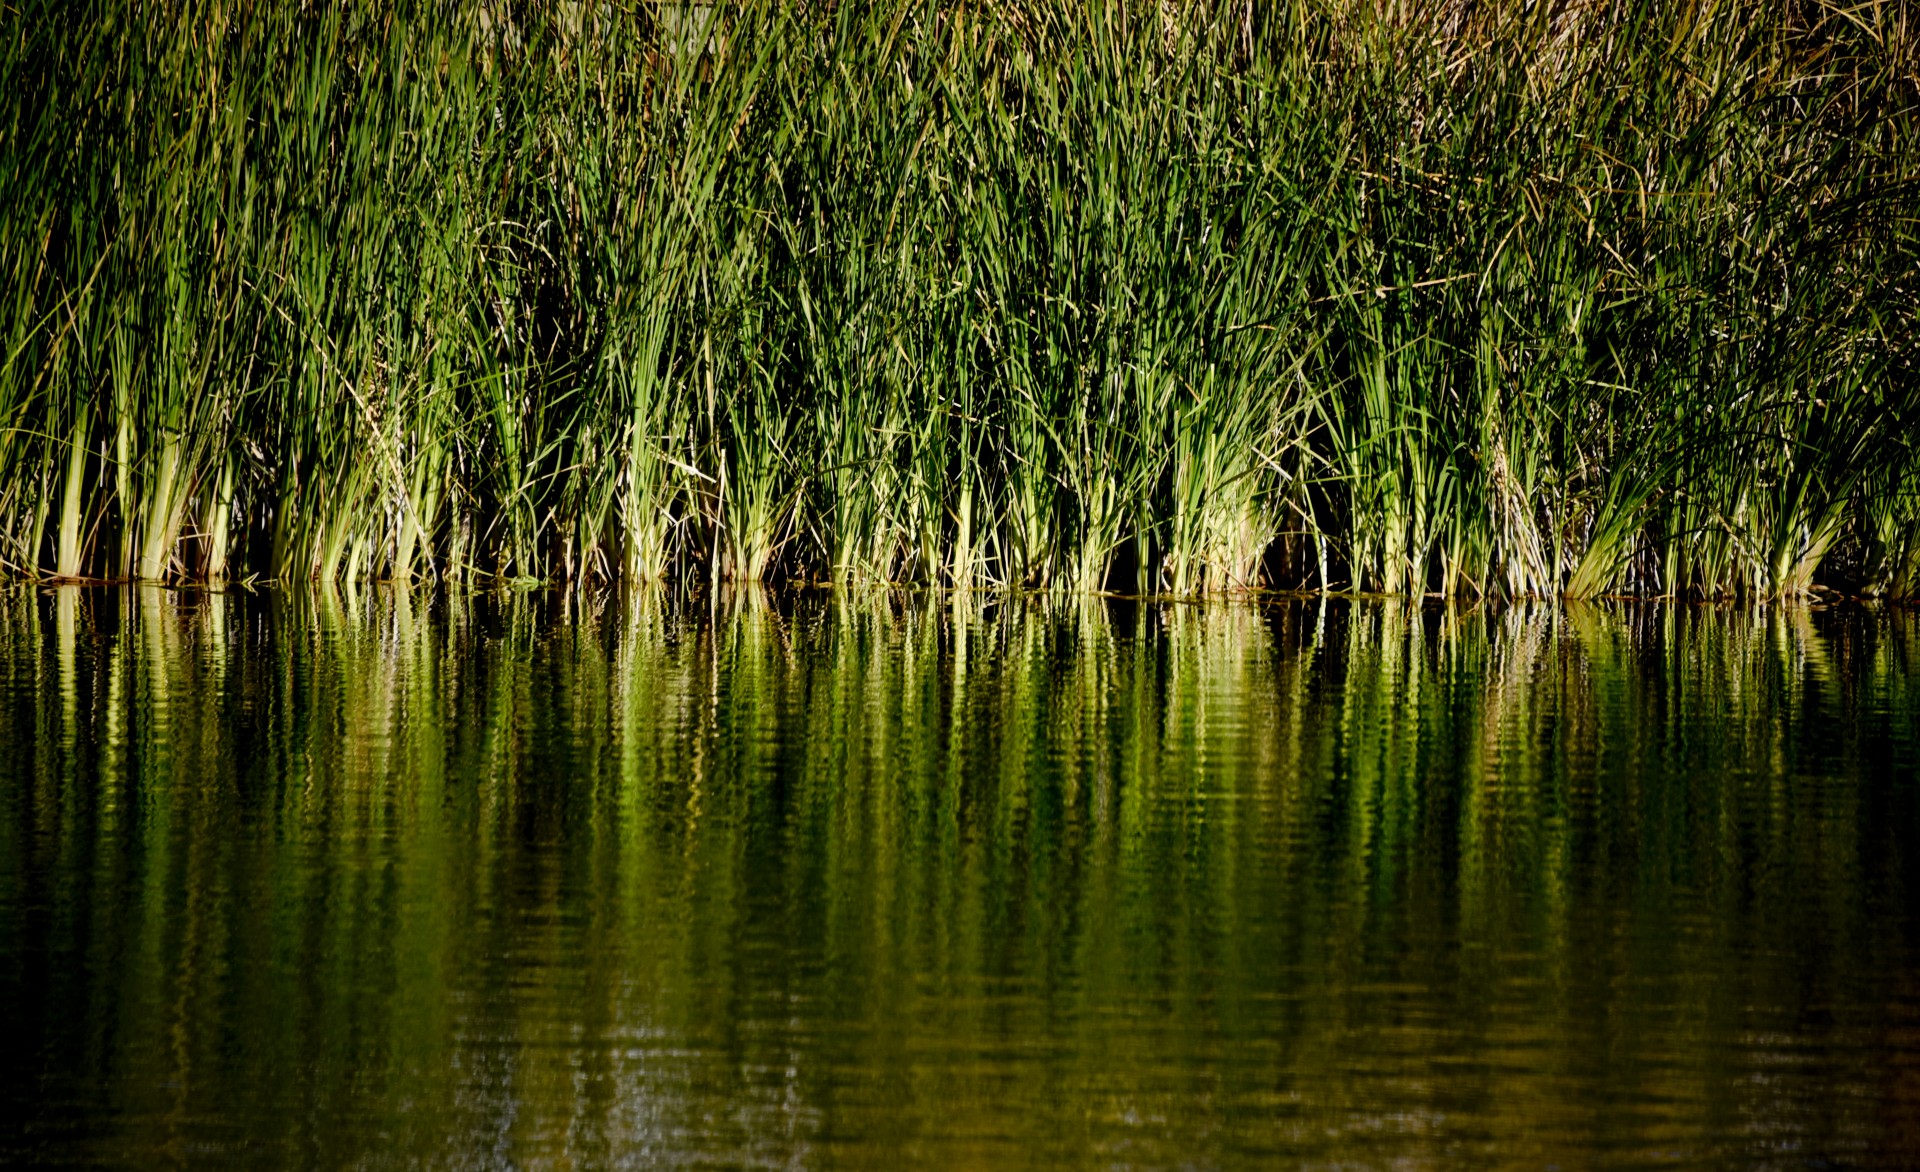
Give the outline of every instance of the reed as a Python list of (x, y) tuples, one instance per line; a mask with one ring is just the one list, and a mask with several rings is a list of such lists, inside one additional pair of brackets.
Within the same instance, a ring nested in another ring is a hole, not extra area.
[(0, 330), (0, 563), (14, 575), (53, 578), (829, 580), (1192, 594), (1263, 587), (1487, 595), (1793, 596), (1819, 586), (1910, 597), (1920, 584), (1920, 403), (1914, 365), (1920, 267), (1916, 39), (1902, 8), (1616, 3), (1399, 8), (1336, 0), (1287, 3), (796, 4), (443, 6), (358, 0), (326, 6), (24, 2), (0, 18), (0, 261), (9, 282)]

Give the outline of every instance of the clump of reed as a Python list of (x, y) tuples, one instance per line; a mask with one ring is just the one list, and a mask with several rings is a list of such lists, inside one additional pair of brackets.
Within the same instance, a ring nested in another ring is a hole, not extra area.
[(1635, 0), (1554, 6), (1191, 3), (548, 5), (101, 3), (76, 9), (30, 0), (0, 16), (0, 259), (9, 279), (0, 385), (0, 560), (13, 574), (65, 578), (813, 580), (1190, 593), (1263, 586), (1453, 594), (1783, 596), (1822, 585), (1895, 595), (1920, 591), (1916, 38), (1899, 6), (1727, 6)]

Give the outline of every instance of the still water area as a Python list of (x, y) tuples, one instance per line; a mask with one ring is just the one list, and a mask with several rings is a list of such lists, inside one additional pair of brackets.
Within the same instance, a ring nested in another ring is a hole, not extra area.
[(213, 592), (9, 588), (0, 612), (0, 1163), (135, 1166), (998, 1168), (1905, 1167), (1920, 1157), (1920, 617), (1877, 607), (1436, 606), (1321, 599), (1206, 605), (923, 596)]

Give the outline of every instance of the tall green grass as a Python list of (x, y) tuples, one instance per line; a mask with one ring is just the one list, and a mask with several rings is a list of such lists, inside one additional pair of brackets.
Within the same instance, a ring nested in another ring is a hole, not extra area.
[(1200, 3), (549, 5), (25, 3), (0, 12), (0, 264), (7, 276), (0, 396), (0, 561), (20, 576), (167, 578), (795, 579), (1194, 593), (1261, 586), (1478, 594), (1794, 595), (1820, 584), (1893, 595), (1920, 592), (1920, 405), (1914, 362), (1920, 251), (1915, 27), (1901, 5), (1520, 4)]

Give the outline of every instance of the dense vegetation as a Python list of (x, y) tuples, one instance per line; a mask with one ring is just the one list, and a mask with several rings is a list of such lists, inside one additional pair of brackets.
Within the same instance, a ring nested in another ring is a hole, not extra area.
[(0, 13), (0, 263), (6, 270), (0, 398), (0, 558), (14, 574), (68, 577), (798, 578), (1186, 592), (1257, 585), (1495, 594), (1784, 595), (1820, 584), (1897, 595), (1920, 592), (1920, 406), (1915, 369), (1920, 253), (1915, 22), (1901, 3), (1202, 3), (584, 4), (150, 3), (12, 0)]

